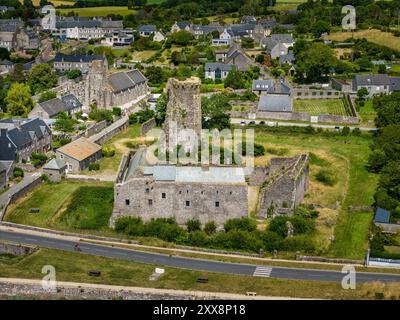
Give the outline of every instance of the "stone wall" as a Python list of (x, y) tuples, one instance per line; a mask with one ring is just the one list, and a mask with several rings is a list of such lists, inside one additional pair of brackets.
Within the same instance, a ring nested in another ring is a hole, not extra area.
[(38, 249), (36, 246), (25, 245), (4, 241), (0, 241), (0, 254), (9, 254), (15, 256), (21, 256), (30, 254), (34, 252)]
[[(109, 225), (114, 226), (115, 221), (122, 216), (131, 216), (140, 217), (145, 221), (149, 221), (153, 218), (168, 217), (174, 217), (179, 224), (183, 225), (189, 220), (198, 218), (203, 225), (210, 221), (214, 221), (220, 228), (229, 219), (247, 216), (248, 212), (248, 187), (246, 183), (238, 184), (185, 183), (172, 182), (168, 181), (155, 181), (148, 177), (138, 177), (115, 185), (114, 200), (114, 210)], [(189, 206), (186, 206), (186, 201), (190, 202)]]
[(359, 118), (350, 116), (327, 115), (326, 115), (324, 114), (318, 116), (318, 122), (321, 123), (339, 123), (353, 125), (351, 124), (355, 125), (359, 124), (360, 121)]
[(116, 121), (112, 124), (104, 129), (100, 132), (90, 137), (89, 140), (93, 142), (101, 145), (105, 142), (110, 139), (117, 134), (128, 127), (129, 123), (129, 119), (126, 115), (120, 119)]
[(295, 207), (300, 204), (308, 188), (309, 182), (309, 159), (308, 155), (304, 154), (294, 158), (274, 158), (269, 168), (270, 169), (267, 180), (263, 184), (260, 197), (260, 207), (259, 216), (265, 218), (268, 214), (272, 215), (279, 214), (293, 214)]
[(340, 99), (343, 97), (343, 93), (340, 91), (332, 89), (324, 89), (298, 88), (293, 88), (292, 91), (292, 95), (294, 99)]
[(140, 135), (145, 135), (147, 133), (156, 126), (156, 123), (155, 118), (152, 118), (142, 124), (140, 130)]
[(254, 113), (250, 112), (236, 111), (230, 111), (231, 118), (235, 118), (256, 119), (266, 119), (286, 121), (297, 121), (310, 122), (311, 118), (308, 113), (290, 112), (266, 112), (258, 111)]

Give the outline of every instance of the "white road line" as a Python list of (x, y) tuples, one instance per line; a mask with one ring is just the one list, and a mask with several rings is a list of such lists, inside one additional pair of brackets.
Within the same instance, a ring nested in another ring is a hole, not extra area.
[(272, 267), (256, 267), (254, 272), (253, 275), (253, 276), (264, 277), (270, 277), (270, 275), (272, 271)]

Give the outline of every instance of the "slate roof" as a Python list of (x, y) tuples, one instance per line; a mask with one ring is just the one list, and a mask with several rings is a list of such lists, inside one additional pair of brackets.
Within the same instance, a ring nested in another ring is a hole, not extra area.
[(295, 61), (295, 57), (293, 52), (291, 51), (289, 51), (288, 54), (280, 56), (279, 58), (279, 62), (282, 63), (287, 62), (285, 61), (289, 61), (291, 63)]
[(80, 62), (89, 63), (95, 60), (103, 60), (105, 59), (104, 56), (100, 55), (69, 55), (58, 53), (57, 53), (55, 57), (54, 62)]
[(206, 63), (205, 66), (205, 71), (212, 72), (219, 68), (222, 71), (229, 71), (232, 69), (233, 65), (229, 64), (227, 64), (220, 62), (213, 62), (211, 63)]
[(289, 95), (277, 94), (264, 94), (266, 95), (261, 95), (258, 106), (258, 110), (260, 111), (275, 112), (292, 112), (292, 103), (291, 98)]
[(385, 74), (364, 74), (360, 75), (355, 75), (354, 80), (356, 86), (372, 86), (370, 85), (376, 86), (387, 85), (391, 85), (391, 82), (389, 76)]
[(156, 32), (157, 30), (156, 26), (154, 25), (140, 25), (138, 28), (138, 32)]
[(53, 159), (44, 165), (43, 169), (52, 170), (59, 170), (66, 167), (66, 163), (63, 160), (55, 158)]
[(82, 107), (82, 104), (77, 98), (74, 94), (67, 94), (69, 95), (62, 96), (61, 99), (64, 104), (65, 104), (66, 108), (67, 111)]
[(123, 91), (133, 87), (139, 84), (146, 82), (147, 80), (139, 70), (136, 69), (128, 72), (118, 72), (110, 75), (108, 79), (109, 83), (114, 91), (115, 92)]
[(12, 62), (8, 60), (0, 60), (0, 65), (4, 65), (13, 66), (14, 65), (13, 62)]
[(377, 223), (389, 223), (390, 217), (390, 212), (382, 208), (378, 207), (376, 212), (374, 222)]
[(400, 92), (400, 77), (390, 77), (391, 86), (390, 87), (390, 91), (395, 92), (393, 91), (397, 92)]
[(255, 91), (261, 91), (270, 92), (272, 93), (274, 89), (273, 86), (273, 80), (271, 79), (267, 79), (263, 80), (253, 80), (252, 86), (252, 90)]
[(0, 172), (8, 171), (7, 170), (7, 169), (5, 165), (4, 166), (2, 162), (4, 161), (0, 161)]
[(190, 23), (185, 21), (179, 21), (181, 22), (177, 22), (178, 27), (182, 30), (183, 29), (185, 29), (188, 25), (189, 27)]
[(84, 160), (93, 155), (101, 150), (100, 146), (83, 137), (73, 141), (68, 144), (61, 147), (57, 149), (57, 152), (59, 152), (67, 156), (75, 159), (79, 161), (80, 161)]
[(39, 104), (47, 114), (51, 117), (55, 116), (61, 112), (67, 112), (74, 109), (82, 107), (82, 103), (77, 99), (75, 95), (71, 94), (66, 95), (60, 98), (56, 98), (40, 103)]

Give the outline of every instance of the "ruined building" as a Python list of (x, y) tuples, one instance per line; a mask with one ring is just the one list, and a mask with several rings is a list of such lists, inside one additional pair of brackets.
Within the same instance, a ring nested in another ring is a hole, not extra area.
[[(226, 221), (233, 218), (247, 217), (249, 211), (248, 189), (249, 185), (256, 185), (260, 187), (259, 216), (264, 217), (279, 214), (292, 214), (296, 206), (301, 202), (308, 187), (308, 155), (302, 155), (292, 158), (273, 158), (268, 167), (256, 167), (252, 172), (247, 171), (245, 167), (234, 165), (211, 165), (172, 163), (161, 161), (155, 157), (156, 146), (141, 149), (122, 158), (114, 190), (114, 207), (109, 225), (114, 226), (117, 219), (124, 216), (141, 217), (145, 222), (155, 218), (175, 218), (179, 224), (184, 225), (188, 220), (197, 219), (203, 224), (213, 220), (220, 229)], [(192, 129), (199, 135), (201, 131), (201, 106), (199, 90), (200, 82), (196, 77), (183, 81), (170, 79), (166, 88), (168, 99), (166, 121), (164, 125), (164, 132), (170, 130), (172, 121), (176, 123), (177, 130)]]

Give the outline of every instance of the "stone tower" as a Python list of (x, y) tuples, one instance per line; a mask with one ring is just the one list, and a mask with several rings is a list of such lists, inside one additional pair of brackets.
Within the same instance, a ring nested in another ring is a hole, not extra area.
[(85, 105), (90, 106), (95, 104), (99, 108), (107, 108), (107, 81), (108, 69), (107, 60), (105, 59), (103, 60), (96, 60), (92, 61), (90, 69), (86, 77), (85, 86)]
[[(201, 123), (201, 101), (200, 90), (201, 82), (199, 78), (195, 77), (191, 77), (191, 78), (181, 81), (174, 78), (169, 79), (166, 86), (167, 104), (166, 118), (164, 125), (164, 131), (166, 135), (166, 139), (169, 149), (173, 149), (178, 144), (186, 144), (179, 136), (183, 129), (192, 129), (200, 140), (202, 126)], [(175, 125), (176, 127), (177, 136), (173, 135)]]

